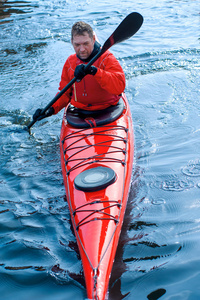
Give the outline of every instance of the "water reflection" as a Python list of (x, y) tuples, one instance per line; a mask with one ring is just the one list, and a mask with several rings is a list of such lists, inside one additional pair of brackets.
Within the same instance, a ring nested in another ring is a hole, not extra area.
[[(27, 8), (30, 8), (31, 6), (30, 2), (21, 1), (17, 1), (7, 2), (7, 0), (0, 0), (0, 19), (4, 19), (8, 18), (13, 14), (23, 14), (27, 12)], [(0, 22), (2, 23), (6, 22), (4, 21)]]
[(6, 5), (7, 0), (0, 0), (0, 19), (2, 19), (6, 18), (10, 16), (10, 13), (7, 11), (8, 5)]
[(158, 289), (154, 291), (147, 296), (148, 299), (151, 300), (157, 300), (158, 299), (166, 293), (166, 290), (164, 289)]

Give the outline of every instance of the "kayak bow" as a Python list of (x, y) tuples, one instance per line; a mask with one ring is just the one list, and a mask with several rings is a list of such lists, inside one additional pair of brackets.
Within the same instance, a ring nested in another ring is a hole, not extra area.
[(88, 299), (104, 300), (107, 294), (109, 280), (117, 247), (125, 212), (131, 179), (134, 149), (133, 131), (131, 115), (128, 103), (124, 93), (119, 104), (100, 112), (89, 112), (89, 116), (85, 112), (70, 106), (65, 111), (62, 123), (60, 142), (62, 173), (72, 222), (82, 262), (86, 285)]

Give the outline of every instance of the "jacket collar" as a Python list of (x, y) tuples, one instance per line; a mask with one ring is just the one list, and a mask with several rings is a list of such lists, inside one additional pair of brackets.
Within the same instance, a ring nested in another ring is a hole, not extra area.
[(100, 43), (99, 43), (96, 41), (95, 40), (94, 47), (94, 48), (90, 56), (86, 59), (81, 59), (77, 54), (77, 56), (80, 60), (84, 62), (88, 62), (99, 52), (101, 47)]

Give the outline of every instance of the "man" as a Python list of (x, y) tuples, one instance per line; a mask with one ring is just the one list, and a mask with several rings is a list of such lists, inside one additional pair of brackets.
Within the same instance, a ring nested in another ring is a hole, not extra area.
[(52, 106), (44, 115), (41, 115), (41, 109), (36, 110), (33, 118), (39, 120), (51, 115), (59, 112), (63, 108), (68, 105), (69, 102), (76, 107), (87, 110), (101, 110), (118, 103), (121, 94), (125, 88), (125, 75), (119, 63), (112, 53), (108, 51), (101, 55), (87, 71), (85, 71), (85, 65), (100, 51), (100, 45), (96, 40), (95, 35), (90, 25), (81, 21), (75, 23), (72, 28), (71, 35), (71, 42), (75, 50), (75, 54), (70, 55), (64, 65), (62, 72), (59, 90), (62, 90), (75, 76), (77, 80), (70, 89), (67, 90)]

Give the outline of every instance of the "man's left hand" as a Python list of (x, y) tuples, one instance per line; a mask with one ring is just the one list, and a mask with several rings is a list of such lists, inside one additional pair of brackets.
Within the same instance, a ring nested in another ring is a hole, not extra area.
[(50, 116), (53, 114), (54, 114), (54, 108), (52, 107), (50, 107), (46, 112), (42, 114), (43, 109), (37, 109), (33, 115), (33, 119), (34, 121), (38, 121)]

